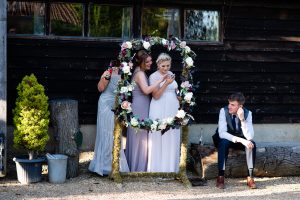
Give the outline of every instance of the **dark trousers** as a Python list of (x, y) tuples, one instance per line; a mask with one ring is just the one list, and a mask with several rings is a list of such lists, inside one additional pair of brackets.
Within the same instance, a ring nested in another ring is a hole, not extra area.
[(248, 170), (254, 168), (256, 155), (256, 145), (254, 141), (250, 141), (254, 144), (254, 148), (253, 149), (249, 149), (244, 146), (243, 144), (239, 143), (234, 143), (226, 139), (222, 139), (221, 137), (219, 144), (218, 145), (218, 167), (219, 171), (221, 170), (225, 170), (225, 164), (228, 157), (229, 148), (237, 149), (240, 150), (244, 150), (246, 153), (246, 158)]

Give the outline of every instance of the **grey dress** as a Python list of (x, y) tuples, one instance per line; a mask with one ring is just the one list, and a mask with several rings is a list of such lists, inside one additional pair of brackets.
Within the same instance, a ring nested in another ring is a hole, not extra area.
[[(147, 171), (148, 149), (148, 131), (142, 130), (137, 131), (128, 126), (127, 133), (126, 152), (126, 156), (128, 163), (130, 171), (132, 172)], [(132, 110), (134, 115), (138, 115), (139, 119), (144, 119), (149, 117), (149, 111), (150, 99), (149, 95), (145, 95), (141, 90), (137, 83), (133, 91)], [(139, 68), (137, 68), (133, 76), (134, 77)], [(148, 79), (145, 73), (146, 78)]]
[[(114, 90), (116, 89), (120, 75), (112, 75), (109, 83), (106, 88), (102, 93), (99, 99), (98, 104), (97, 125), (97, 129), (93, 160), (90, 162), (89, 169), (90, 171), (98, 173), (100, 175), (106, 175), (110, 174), (112, 166), (112, 155), (113, 141), (114, 119), (114, 113), (110, 110), (113, 108), (115, 101), (115, 95)], [(120, 171), (124, 172), (128, 172), (129, 170), (125, 155), (123, 149), (121, 149), (120, 154)]]

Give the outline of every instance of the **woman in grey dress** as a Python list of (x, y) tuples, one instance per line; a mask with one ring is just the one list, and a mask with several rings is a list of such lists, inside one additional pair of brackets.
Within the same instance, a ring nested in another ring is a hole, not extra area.
[[(132, 92), (133, 98), (131, 106), (133, 114), (139, 117), (139, 119), (143, 119), (148, 118), (150, 101), (150, 97), (149, 94), (165, 79), (163, 77), (151, 86), (149, 86), (147, 74), (146, 76), (145, 71), (150, 70), (152, 63), (152, 59), (150, 55), (144, 50), (140, 50), (135, 57), (135, 65), (136, 67), (133, 74), (132, 80), (137, 84)], [(148, 149), (148, 131), (142, 130), (137, 131), (128, 126), (127, 132), (126, 155), (129, 166), (131, 172), (142, 171), (147, 171)]]
[[(112, 155), (113, 141), (114, 119), (114, 113), (110, 110), (113, 108), (115, 101), (115, 95), (114, 90), (116, 89), (120, 76), (118, 73), (118, 67), (112, 67), (112, 69), (105, 71), (102, 76), (98, 84), (98, 90), (102, 93), (99, 99), (98, 103), (97, 126), (96, 143), (95, 141), (94, 155), (93, 159), (90, 163), (89, 168), (90, 171), (95, 172), (102, 176), (110, 174), (112, 167)], [(129, 170), (123, 148), (120, 152), (120, 172), (129, 172)]]

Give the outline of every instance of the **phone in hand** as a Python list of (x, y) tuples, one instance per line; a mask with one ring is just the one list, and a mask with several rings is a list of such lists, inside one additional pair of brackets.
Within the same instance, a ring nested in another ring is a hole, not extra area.
[(170, 78), (174, 79), (172, 78), (175, 78), (175, 74), (172, 74), (171, 73)]

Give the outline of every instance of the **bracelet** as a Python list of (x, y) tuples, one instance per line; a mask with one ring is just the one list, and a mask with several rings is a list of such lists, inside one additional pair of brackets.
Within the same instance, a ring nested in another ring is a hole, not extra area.
[(111, 76), (110, 78), (110, 75), (107, 75), (103, 77), (107, 80), (110, 80)]

